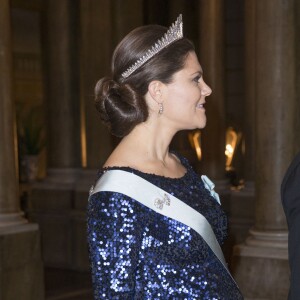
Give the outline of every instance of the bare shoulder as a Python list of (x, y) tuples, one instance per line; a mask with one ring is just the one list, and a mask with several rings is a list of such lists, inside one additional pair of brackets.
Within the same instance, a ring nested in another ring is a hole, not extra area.
[(120, 143), (114, 150), (108, 158), (104, 164), (104, 167), (135, 167), (134, 163), (137, 162), (140, 155), (137, 153), (136, 148), (132, 147), (130, 144), (126, 143)]
[(118, 154), (115, 150), (108, 158), (104, 164), (103, 167), (120, 167), (129, 166), (128, 158), (124, 154), (120, 153)]

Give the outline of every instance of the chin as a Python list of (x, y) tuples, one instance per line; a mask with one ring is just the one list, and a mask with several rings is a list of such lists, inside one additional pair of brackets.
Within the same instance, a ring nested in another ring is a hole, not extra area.
[(192, 130), (201, 129), (205, 128), (206, 124), (206, 121), (205, 123), (199, 124), (196, 125), (185, 129), (189, 130)]
[(200, 123), (201, 122), (198, 123), (196, 128), (198, 129), (202, 129), (206, 127), (206, 121), (207, 120), (203, 121)]

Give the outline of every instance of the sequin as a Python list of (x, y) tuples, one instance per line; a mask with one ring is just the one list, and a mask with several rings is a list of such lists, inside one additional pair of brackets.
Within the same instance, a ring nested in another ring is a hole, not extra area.
[[(157, 213), (138, 202), (120, 193), (108, 192), (99, 192), (90, 196), (87, 211), (87, 231), (94, 292), (94, 299), (146, 300), (167, 299), (206, 300), (240, 300), (244, 298), (230, 276), (210, 249), (199, 235), (188, 226)], [(134, 173), (172, 194), (203, 214), (210, 223), (220, 244), (227, 238), (227, 218), (221, 207), (205, 187), (199, 175), (192, 170), (186, 159), (180, 158), (187, 171), (183, 177), (176, 179), (141, 172), (127, 167), (115, 168)], [(99, 176), (105, 171), (101, 169)]]

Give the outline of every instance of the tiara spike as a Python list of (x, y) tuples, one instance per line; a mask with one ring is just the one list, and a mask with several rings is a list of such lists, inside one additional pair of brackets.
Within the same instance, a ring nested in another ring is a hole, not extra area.
[(174, 23), (169, 27), (168, 31), (164, 34), (162, 38), (155, 42), (153, 46), (149, 49), (148, 49), (144, 55), (140, 58), (125, 71), (120, 75), (125, 79), (128, 77), (139, 68), (143, 65), (154, 56), (168, 46), (174, 42), (178, 40), (183, 38), (183, 31), (182, 14), (180, 14)]

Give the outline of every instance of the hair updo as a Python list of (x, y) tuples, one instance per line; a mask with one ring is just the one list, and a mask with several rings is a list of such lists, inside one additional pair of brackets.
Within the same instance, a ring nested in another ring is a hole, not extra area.
[(149, 25), (136, 28), (132, 31), (119, 43), (114, 52), (112, 60), (112, 78), (104, 77), (97, 82), (95, 89), (95, 105), (100, 114), (101, 119), (109, 128), (112, 134), (121, 137), (126, 136), (138, 124), (147, 120), (148, 114), (148, 109), (144, 97), (147, 92), (149, 83), (154, 80), (158, 80), (164, 83), (170, 83), (174, 74), (184, 67), (185, 60), (189, 52), (194, 51), (194, 47), (191, 41), (185, 38), (179, 40), (166, 47), (134, 72), (128, 78), (124, 78), (120, 75), (125, 71), (147, 52), (166, 32), (168, 28), (158, 25)]

